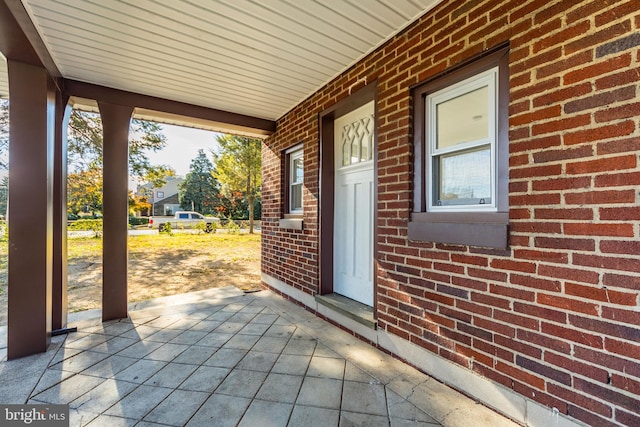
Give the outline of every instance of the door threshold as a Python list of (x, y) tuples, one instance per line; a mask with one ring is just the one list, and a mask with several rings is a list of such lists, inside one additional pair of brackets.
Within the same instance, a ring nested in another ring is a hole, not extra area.
[(333, 294), (320, 295), (316, 295), (315, 299), (318, 303), (323, 305), (351, 319), (372, 329), (377, 329), (377, 322), (374, 317), (373, 308), (369, 306), (354, 300), (338, 294), (332, 293)]

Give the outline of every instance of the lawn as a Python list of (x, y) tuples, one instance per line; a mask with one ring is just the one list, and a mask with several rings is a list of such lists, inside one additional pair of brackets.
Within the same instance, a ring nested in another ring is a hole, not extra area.
[[(128, 298), (130, 303), (163, 296), (232, 285), (244, 290), (260, 289), (260, 235), (218, 233), (212, 234), (176, 234), (172, 235), (162, 234), (129, 236), (128, 285)], [(93, 238), (69, 238), (68, 243), (68, 298), (69, 312), (100, 308), (102, 291), (102, 240)], [(7, 253), (6, 241), (1, 243), (0, 251), (0, 325), (6, 325), (7, 277), (6, 265)]]

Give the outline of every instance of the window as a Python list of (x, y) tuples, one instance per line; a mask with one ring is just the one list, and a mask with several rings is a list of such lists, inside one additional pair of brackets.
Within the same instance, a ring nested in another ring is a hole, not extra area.
[(304, 174), (304, 166), (303, 145), (299, 144), (286, 150), (283, 156), (284, 180), (284, 218), (280, 219), (279, 224), (279, 228), (294, 230), (303, 230), (303, 223), (302, 216), (303, 212), (303, 196)]
[(507, 248), (508, 207), (508, 49), (503, 48), (420, 85), (413, 90), (415, 131), (414, 140), (415, 160), (414, 211), (409, 227), (409, 239), (488, 247)]
[(303, 206), (302, 193), (304, 177), (303, 151), (301, 146), (297, 146), (292, 149), (287, 151), (287, 164), (288, 186), (288, 214), (301, 214), (303, 211)]
[(164, 191), (157, 191), (157, 198), (160, 199), (164, 198)]

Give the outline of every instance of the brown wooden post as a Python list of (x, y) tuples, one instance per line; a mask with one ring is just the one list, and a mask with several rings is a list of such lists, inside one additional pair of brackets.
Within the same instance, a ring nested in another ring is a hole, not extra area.
[(67, 139), (68, 125), (71, 112), (71, 107), (68, 103), (70, 97), (59, 95), (56, 99), (55, 131), (54, 166), (53, 202), (53, 266), (52, 299), (52, 330), (60, 330), (67, 327), (67, 297), (68, 281), (67, 258)]
[(127, 248), (128, 226), (128, 135), (133, 107), (118, 105), (99, 101), (98, 104), (102, 120), (103, 132), (103, 282), (102, 315), (103, 321), (127, 317), (127, 271), (128, 255)]
[(8, 360), (46, 351), (51, 338), (51, 321), (53, 229), (53, 206), (52, 202), (55, 94), (53, 83), (44, 68), (8, 60), (8, 69), (10, 100), (10, 114), (9, 173), (10, 185), (8, 215), (9, 224), (8, 303)]

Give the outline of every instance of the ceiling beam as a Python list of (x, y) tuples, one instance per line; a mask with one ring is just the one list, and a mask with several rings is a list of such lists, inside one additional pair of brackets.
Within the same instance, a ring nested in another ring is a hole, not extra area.
[(7, 59), (32, 65), (45, 67), (52, 77), (57, 78), (62, 76), (51, 56), (46, 46), (35, 27), (29, 15), (20, 0), (0, 0), (0, 50)]
[[(224, 132), (245, 134), (260, 137), (266, 137), (275, 132), (276, 125), (274, 121), (190, 104), (126, 91), (74, 80), (63, 79), (63, 94), (68, 96), (88, 99), (126, 106), (131, 106), (145, 110), (146, 115), (149, 115), (149, 110), (181, 117), (187, 125), (190, 118), (194, 119), (193, 124), (200, 124), (204, 121), (208, 122), (211, 128)], [(162, 118), (164, 114), (159, 114), (158, 119)]]

